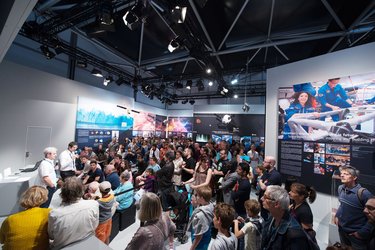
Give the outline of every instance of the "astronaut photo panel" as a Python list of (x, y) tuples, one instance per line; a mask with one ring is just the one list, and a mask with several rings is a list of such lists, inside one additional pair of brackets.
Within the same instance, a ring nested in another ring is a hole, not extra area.
[(333, 175), (339, 174), (339, 167), (350, 164), (361, 171), (361, 180), (369, 183), (366, 187), (375, 186), (375, 72), (361, 75), (349, 76), (338, 76), (334, 78), (313, 82), (297, 83), (290, 87), (280, 88), (278, 95), (279, 103), (278, 126), (278, 155), (279, 169), (285, 178), (292, 175), (304, 184), (314, 186), (318, 191), (328, 193), (330, 192)]

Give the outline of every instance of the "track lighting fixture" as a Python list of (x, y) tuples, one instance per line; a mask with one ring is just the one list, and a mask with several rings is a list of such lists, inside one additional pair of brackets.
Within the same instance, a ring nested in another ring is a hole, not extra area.
[(175, 50), (180, 47), (180, 42), (178, 41), (178, 37), (177, 37), (172, 40), (171, 41), (168, 46), (168, 48), (169, 52), (173, 52)]
[(186, 83), (186, 88), (190, 90), (193, 84), (192, 80), (188, 80)]
[(196, 104), (195, 103), (195, 100), (192, 99), (188, 102), (192, 105)]
[(205, 88), (204, 85), (203, 81), (200, 79), (197, 81), (196, 87), (197, 85), (198, 91), (204, 91)]
[(185, 20), (187, 9), (187, 7), (176, 6), (172, 9), (171, 14), (171, 16), (173, 20), (177, 23), (183, 23)]
[(242, 107), (243, 112), (249, 112), (250, 108), (249, 104), (247, 104), (246, 101)]
[(103, 77), (103, 75), (101, 71), (95, 68), (91, 71), (91, 74), (97, 77)]
[(43, 46), (40, 46), (41, 51), (45, 57), (49, 60), (55, 57), (57, 55), (54, 52), (50, 51), (48, 47), (45, 45), (41, 45)]
[(103, 81), (103, 85), (105, 86), (109, 86), (107, 85), (114, 80), (112, 76), (107, 76)]

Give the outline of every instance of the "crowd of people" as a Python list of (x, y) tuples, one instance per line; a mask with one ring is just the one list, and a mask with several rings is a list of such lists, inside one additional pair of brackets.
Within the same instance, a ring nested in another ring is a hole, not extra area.
[[(44, 151), (44, 159), (39, 166), (35, 185), (22, 194), (21, 205), (26, 210), (10, 216), (1, 225), (0, 240), (4, 249), (59, 249), (95, 236), (103, 242), (109, 244), (113, 214), (128, 208), (134, 204), (137, 194), (141, 193), (138, 215), (141, 225), (125, 249), (173, 249), (176, 226), (173, 220), (173, 202), (170, 195), (180, 191), (188, 193), (191, 206), (186, 227), (191, 235), (191, 250), (198, 249), (318, 249), (313, 226), (313, 214), (309, 204), (315, 201), (317, 195), (315, 189), (296, 182), (291, 185), (289, 191), (282, 187), (282, 176), (277, 170), (275, 157), (264, 154), (264, 142), (258, 145), (252, 144), (247, 152), (242, 143), (210, 142), (202, 145), (185, 138), (164, 139), (135, 137), (131, 140), (127, 139), (120, 143), (116, 137), (105, 148), (102, 144), (95, 150), (87, 146), (79, 150), (76, 142), (69, 143), (68, 148), (58, 155), (57, 148), (47, 147)], [(338, 226), (342, 245), (358, 249), (374, 249), (375, 200), (370, 192), (358, 183), (359, 172), (352, 165), (340, 168), (342, 185), (338, 189), (340, 204), (335, 221)], [(251, 189), (256, 193), (257, 199), (250, 199)]]

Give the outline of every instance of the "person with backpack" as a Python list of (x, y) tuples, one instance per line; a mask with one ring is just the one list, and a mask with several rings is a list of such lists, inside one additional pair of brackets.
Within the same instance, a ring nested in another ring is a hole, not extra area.
[(261, 248), (262, 250), (291, 249), (311, 249), (308, 239), (306, 234), (296, 219), (289, 214), (289, 204), (290, 202), (288, 192), (282, 187), (275, 185), (271, 185), (267, 187), (265, 192), (261, 199), (264, 208), (269, 211), (270, 216), (264, 225), (262, 232), (262, 243)]
[(340, 168), (340, 176), (342, 184), (338, 188), (338, 193), (340, 205), (335, 216), (335, 223), (338, 227), (341, 244), (345, 246), (350, 246), (355, 250), (367, 249), (367, 243), (369, 240), (373, 227), (367, 220), (366, 216), (363, 212), (366, 203), (373, 195), (366, 189), (361, 187), (361, 186), (358, 182), (359, 172), (355, 167), (347, 165)]
[[(254, 199), (245, 201), (244, 207), (245, 206), (248, 218), (246, 220), (242, 217), (238, 217), (234, 222), (234, 231), (237, 238), (245, 237), (244, 244), (244, 250), (261, 250), (261, 236), (263, 220), (259, 215), (260, 209), (260, 205), (258, 201)], [(245, 223), (243, 227), (239, 230), (239, 223)]]

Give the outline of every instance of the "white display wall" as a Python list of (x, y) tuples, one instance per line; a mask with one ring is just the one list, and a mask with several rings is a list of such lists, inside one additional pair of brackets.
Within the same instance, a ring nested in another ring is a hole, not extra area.
[[(297, 83), (312, 82), (324, 79), (328, 79), (342, 76), (362, 74), (373, 72), (375, 68), (375, 43), (368, 44), (324, 55), (270, 69), (267, 72), (266, 118), (266, 138), (265, 142), (266, 146), (266, 155), (272, 155), (277, 156), (277, 140), (278, 108), (278, 89), (281, 87), (287, 87)], [(318, 194), (317, 200), (312, 205), (314, 217), (314, 228), (317, 232), (317, 238), (322, 243), (328, 244), (329, 240), (334, 241), (338, 239), (334, 227), (330, 226), (331, 212), (332, 203), (337, 202), (328, 195), (322, 194)]]

